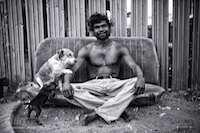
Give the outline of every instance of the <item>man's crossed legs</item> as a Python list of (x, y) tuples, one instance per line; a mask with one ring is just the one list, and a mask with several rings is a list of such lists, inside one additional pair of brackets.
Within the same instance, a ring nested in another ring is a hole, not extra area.
[[(134, 87), (135, 83), (137, 80), (137, 78), (132, 78), (124, 80), (122, 80), (114, 78), (109, 78), (107, 79), (95, 79), (82, 83), (73, 83), (71, 84), (74, 90), (74, 100), (83, 107), (94, 111), (86, 117), (85, 121), (85, 125), (92, 121), (98, 116), (102, 117), (108, 124), (112, 121), (116, 120), (122, 115), (125, 119), (129, 119), (127, 115), (124, 111), (128, 107), (130, 103), (136, 99), (145, 98), (148, 100), (148, 96), (153, 94), (153, 96), (158, 97), (162, 96), (160, 95), (165, 91), (162, 87), (156, 86), (154, 89), (154, 85), (147, 84), (145, 89), (144, 94), (136, 95), (134, 95), (135, 91)], [(156, 102), (156, 98), (155, 101), (153, 102)]]
[[(105, 121), (109, 123), (112, 121), (116, 120), (121, 116), (128, 120), (127, 115), (124, 111), (129, 105), (131, 102), (140, 106), (149, 104), (149, 96), (153, 95), (155, 99), (154, 99), (153, 103), (157, 102), (157, 101), (165, 91), (162, 87), (156, 85), (146, 84), (145, 85), (145, 90), (143, 94), (135, 95), (134, 94), (135, 91), (134, 86), (137, 79), (138, 78), (133, 78), (122, 80), (114, 78), (109, 78), (111, 79), (95, 79), (82, 83), (71, 83), (71, 84), (74, 89), (74, 94), (73, 99), (69, 99), (64, 97), (63, 95), (59, 93), (55, 95), (56, 100), (57, 99), (65, 100), (68, 102), (77, 106), (86, 108), (93, 111), (93, 113), (89, 114), (87, 118), (86, 116), (85, 123), (86, 124), (92, 121), (98, 116), (102, 117)], [(36, 96), (39, 91), (38, 88), (32, 87), (31, 88), (27, 88), (26, 91)]]

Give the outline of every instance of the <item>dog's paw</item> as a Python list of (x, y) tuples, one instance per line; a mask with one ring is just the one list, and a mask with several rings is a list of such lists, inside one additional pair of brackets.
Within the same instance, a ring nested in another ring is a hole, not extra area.
[(73, 73), (72, 70), (68, 69), (65, 69), (64, 72), (64, 74), (72, 74)]
[(36, 123), (39, 125), (43, 125), (43, 123), (41, 121), (37, 120), (36, 119)]

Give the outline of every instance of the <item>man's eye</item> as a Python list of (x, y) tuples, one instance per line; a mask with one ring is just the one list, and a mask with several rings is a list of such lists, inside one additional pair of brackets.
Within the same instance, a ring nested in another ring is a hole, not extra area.
[(108, 25), (103, 25), (102, 28), (106, 28), (107, 26)]
[(96, 26), (96, 27), (93, 28), (98, 29), (100, 28)]

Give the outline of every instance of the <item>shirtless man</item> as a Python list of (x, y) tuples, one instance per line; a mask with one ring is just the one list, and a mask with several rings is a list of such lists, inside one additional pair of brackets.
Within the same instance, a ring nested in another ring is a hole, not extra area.
[[(92, 113), (88, 114), (84, 120), (84, 126), (96, 119), (98, 116), (102, 118), (108, 123), (112, 121), (116, 120), (121, 116), (124, 120), (129, 121), (130, 119), (126, 112), (124, 111), (128, 106), (133, 99), (138, 95), (144, 93), (145, 87), (145, 81), (143, 77), (143, 72), (130, 55), (129, 50), (123, 45), (109, 39), (112, 23), (110, 23), (107, 17), (103, 14), (95, 13), (90, 18), (89, 24), (90, 28), (97, 40), (81, 48), (78, 54), (77, 61), (73, 68), (72, 68), (74, 73), (80, 68), (84, 61), (86, 61), (88, 65), (89, 73), (89, 78), (92, 80), (82, 83), (75, 83), (71, 84), (70, 82), (73, 76), (74, 75), (66, 74), (64, 78), (65, 80), (63, 84), (63, 95), (68, 98), (72, 98), (84, 107), (92, 111)], [(120, 63), (121, 59), (124, 59), (128, 66), (135, 72), (136, 72), (137, 76), (129, 79), (123, 80), (118, 79), (120, 68)], [(106, 96), (109, 99), (105, 99), (100, 98)]]

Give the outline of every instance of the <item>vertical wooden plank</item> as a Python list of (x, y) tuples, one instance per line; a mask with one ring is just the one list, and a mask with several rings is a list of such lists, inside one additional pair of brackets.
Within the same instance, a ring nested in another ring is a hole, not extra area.
[(28, 53), (28, 59), (29, 57), (28, 61), (29, 59), (28, 67), (29, 71), (28, 72), (29, 74), (27, 75), (30, 75), (30, 78), (33, 78), (31, 69), (32, 67), (31, 54), (32, 56), (31, 51), (31, 44), (30, 46), (31, 41), (30, 36), (31, 36), (30, 31), (30, 27), (29, 29), (30, 25), (29, 20), (30, 17), (29, 12), (30, 10), (29, 5), (27, 0), (25, 0), (25, 7), (26, 21), (27, 36)]
[(101, 11), (100, 9), (101, 13), (104, 13), (105, 15), (106, 11), (106, 0), (100, 0), (100, 7)]
[(147, 8), (148, 8), (147, 4), (147, 0), (132, 0), (131, 7), (131, 36), (142, 36), (147, 37), (147, 18), (148, 20), (147, 12)]
[(178, 29), (178, 23), (175, 21), (177, 21), (178, 13), (178, 9), (174, 7), (178, 7), (177, 6), (178, 1), (176, 0), (177, 1), (173, 1), (173, 45), (172, 56), (172, 69), (173, 67), (172, 72), (172, 89), (175, 90), (176, 90), (177, 86), (176, 87), (177, 83), (177, 76), (178, 78), (176, 71), (177, 73), (177, 63), (176, 65), (177, 57), (177, 52), (174, 51), (177, 49), (178, 40), (174, 38), (177, 38), (177, 34), (174, 34), (175, 33), (177, 33)]
[(160, 79), (159, 83), (162, 87), (167, 88), (168, 88), (168, 33), (169, 35), (168, 26), (168, 0), (154, 0), (156, 1), (152, 1), (153, 7), (152, 20), (152, 37), (155, 44), (158, 56), (158, 59), (160, 63), (160, 69), (159, 75)]
[(112, 6), (111, 11), (111, 16), (114, 22), (114, 24), (112, 36), (119, 36), (120, 30), (120, 22), (119, 24), (120, 20), (119, 22), (119, 16), (122, 14), (119, 14), (119, 7), (120, 9), (119, 4), (119, 0), (111, 0), (111, 8)]
[(60, 28), (59, 26), (59, 33), (60, 31), (59, 35), (60, 37), (64, 37), (65, 35), (65, 28), (64, 15), (64, 1), (62, 0), (57, 1), (59, 2), (59, 17), (60, 23), (59, 24)]
[(3, 44), (4, 46), (3, 37), (3, 25), (4, 27), (2, 20), (3, 22), (3, 4), (4, 3), (0, 2), (0, 64), (1, 62), (0, 67), (0, 78), (1, 78), (5, 77), (4, 73), (5, 69), (4, 71), (5, 68), (4, 53)]
[(110, 12), (112, 13), (110, 13), (112, 21), (114, 22), (114, 26), (112, 27), (112, 31), (111, 36), (116, 36), (117, 29), (117, 25), (116, 22), (117, 24), (116, 17), (116, 13), (115, 9), (116, 5), (116, 1), (112, 0), (110, 2)]
[(194, 10), (193, 27), (193, 41), (192, 50), (193, 48), (192, 57), (192, 69), (191, 82), (191, 86), (193, 91), (199, 91), (200, 89), (200, 69), (199, 71), (200, 65), (200, 51), (199, 53), (200, 49), (200, 8), (199, 10), (200, 5), (200, 1), (198, 0), (194, 0)]
[(0, 78), (4, 77), (3, 76), (3, 71), (2, 71), (4, 67), (2, 66), (4, 65), (2, 59), (4, 57), (3, 54), (4, 54), (3, 47), (3, 34), (2, 36), (3, 32), (3, 26), (2, 21), (3, 13), (2, 2), (0, 2), (0, 64), (1, 62), (0, 67)]
[(197, 19), (197, 22), (195, 27), (197, 27), (195, 37), (196, 35), (196, 42), (197, 48), (195, 53), (197, 54), (197, 60), (193, 60), (196, 61), (197, 61), (197, 68), (196, 73), (197, 75), (195, 85), (196, 83), (195, 87), (197, 85), (198, 88), (197, 88), (199, 92), (200, 88), (200, 68), (199, 70), (200, 66), (200, 51), (199, 53), (200, 49), (200, 8), (199, 10), (200, 5), (200, 1), (196, 0), (196, 4), (195, 11), (196, 9), (195, 13), (196, 12), (195, 14), (196, 18), (194, 19)]
[(26, 8), (26, 13), (27, 19), (26, 17), (27, 30), (28, 28), (27, 33), (28, 43), (29, 59), (30, 63), (29, 64), (29, 68), (31, 71), (30, 70), (31, 74), (30, 74), (31, 76), (32, 81), (34, 79), (35, 65), (34, 67), (35, 57), (36, 43), (35, 36), (35, 32), (34, 17), (33, 10), (34, 12), (33, 5), (33, 0), (25, 0)]
[(72, 14), (70, 6), (71, 8), (71, 0), (69, 0), (67, 1), (68, 13), (68, 25), (69, 37), (72, 37), (72, 21), (71, 23), (72, 19), (71, 21), (72, 15), (71, 17)]
[(121, 31), (120, 30), (121, 34), (120, 36), (127, 36), (127, 0), (120, 0), (121, 2), (121, 11), (122, 9), (121, 14), (121, 20), (120, 18), (121, 23), (121, 25), (120, 23), (121, 29), (120, 27)]
[(72, 37), (76, 37), (76, 23), (75, 10), (75, 0), (72, 0), (71, 6), (72, 14)]
[(137, 0), (136, 13), (137, 11), (136, 18), (137, 21), (136, 22), (136, 36), (142, 36), (142, 10), (143, 12), (142, 7), (142, 0)]
[(24, 27), (23, 25), (22, 6), (21, 0), (19, 0), (17, 3), (17, 7), (18, 13), (17, 18), (18, 16), (18, 25), (19, 41), (19, 62), (20, 60), (19, 64), (20, 70), (20, 75), (21, 81), (24, 81), (25, 79), (25, 63), (24, 56), (25, 58), (24, 53), (24, 36), (23, 27)]
[(188, 72), (189, 66), (188, 68), (189, 64), (189, 48), (190, 42), (189, 38), (190, 34), (190, 22), (189, 18), (190, 14), (190, 1), (186, 0), (184, 2), (184, 11), (183, 9), (184, 13), (183, 22), (184, 22), (183, 29), (184, 32), (182, 33), (183, 35), (182, 34), (183, 38), (183, 47), (184, 45), (183, 51), (183, 55), (182, 53), (183, 61), (182, 59), (183, 65), (182, 63), (183, 67), (183, 76), (182, 74), (183, 80), (183, 88), (185, 91), (188, 87), (188, 82), (189, 70)]
[(6, 57), (5, 59), (7, 60), (7, 64), (6, 68), (8, 69), (6, 69), (8, 76), (9, 83), (13, 82), (12, 81), (11, 78), (12, 80), (11, 75), (11, 65), (10, 61), (11, 63), (10, 52), (9, 40), (8, 37), (9, 39), (8, 28), (8, 6), (7, 8), (8, 4), (8, 1), (6, 0), (3, 1), (4, 7), (3, 5), (4, 9), (3, 7), (4, 11), (4, 16), (5, 30), (5, 48), (4, 48), (6, 52)]
[(38, 0), (38, 4), (39, 12), (38, 10), (39, 20), (39, 42), (43, 40), (44, 38), (44, 24), (43, 11), (43, 0)]
[(54, 0), (50, 0), (50, 19), (51, 17), (50, 21), (51, 35), (51, 37), (56, 37), (56, 33), (54, 32), (56, 32), (55, 27), (55, 16), (54, 12), (55, 14), (54, 7), (55, 7), (54, 4)]
[(136, 0), (132, 0), (131, 3), (131, 36), (135, 36), (136, 34), (136, 29), (135, 31), (136, 25), (136, 11), (135, 13), (136, 5)]
[(86, 25), (85, 21), (86, 23), (85, 18), (85, 1), (81, 0), (80, 1), (80, 26), (81, 34), (80, 32), (81, 35), (79, 36), (84, 37), (86, 36)]
[(182, 69), (181, 65), (182, 57), (181, 58), (182, 47), (181, 42), (182, 44), (181, 40), (182, 42), (181, 37), (182, 27), (181, 18), (182, 14), (181, 9), (182, 11), (182, 4), (181, 6), (182, 2), (179, 0), (178, 1), (178, 8), (177, 6), (178, 10), (178, 21), (177, 19), (178, 23), (178, 31), (177, 35), (178, 33), (178, 39), (177, 37), (178, 41), (178, 48), (176, 52), (178, 53), (177, 68), (178, 71), (177, 72), (178, 77), (177, 82), (177, 89), (179, 90), (181, 87), (181, 83), (182, 77), (180, 77), (181, 73), (182, 73)]
[(80, 6), (79, 8), (80, 4), (79, 6), (79, 0), (76, 0), (75, 3), (75, 14), (76, 28), (76, 34), (77, 32), (76, 37), (80, 37), (80, 18), (79, 14), (80, 10), (79, 12)]
[(131, 36), (136, 36), (136, 33), (137, 29), (136, 31), (137, 25), (136, 27), (137, 17), (136, 19), (137, 15), (136, 17), (137, 12), (136, 11), (137, 4), (137, 0), (132, 0), (131, 3)]
[(29, 4), (30, 12), (30, 19), (29, 24), (30, 22), (30, 28), (29, 26), (31, 34), (30, 39), (31, 37), (31, 44), (30, 42), (31, 48), (31, 61), (32, 63), (31, 62), (32, 74), (33, 72), (32, 77), (33, 75), (32, 79), (34, 79), (35, 75), (35, 56), (36, 44), (36, 40), (35, 31), (36, 33), (35, 29), (34, 16), (34, 8), (33, 6), (34, 0), (30, 0)]
[(50, 19), (50, 0), (46, 0), (46, 4), (47, 18), (47, 25), (48, 37), (52, 36), (51, 35), (50, 21), (51, 17)]
[(95, 6), (94, 4), (96, 12), (100, 12), (99, 13), (101, 12), (100, 9), (101, 4), (100, 6), (100, 0), (95, 0), (94, 3), (95, 1)]
[(175, 0), (174, 3), (174, 11), (173, 26), (173, 61), (172, 80), (172, 89), (178, 90), (181, 89), (187, 89), (188, 87), (188, 75), (189, 55), (189, 23), (190, 5), (190, 1), (184, 0)]
[(93, 14), (96, 10), (96, 5), (94, 0), (91, 0), (91, 8), (92, 8), (91, 12), (92, 10), (91, 14)]
[(169, 57), (168, 52), (169, 54), (168, 50), (169, 52), (168, 46), (169, 42), (168, 37), (169, 39), (169, 21), (168, 16), (169, 12), (168, 9), (169, 5), (169, 1), (168, 0), (164, 0), (163, 3), (163, 29), (163, 44), (162, 59), (164, 61), (163, 63), (164, 65), (162, 66), (162, 70), (164, 74), (163, 77), (163, 81), (162, 79), (161, 83), (167, 90), (168, 86), (168, 76), (169, 76), (168, 72), (169, 62), (168, 64)]
[[(152, 11), (153, 9), (152, 14), (152, 40), (153, 38), (154, 42), (157, 42), (157, 36), (156, 38), (157, 33), (158, 29), (157, 31), (157, 25), (156, 27), (158, 19), (157, 20), (157, 16), (158, 18), (157, 13), (158, 12), (157, 9), (158, 11), (157, 0), (153, 0), (152, 3)], [(155, 47), (157, 50), (157, 43), (155, 43)]]
[(142, 36), (147, 37), (148, 37), (148, 1), (147, 0), (143, 0), (142, 3)]
[[(54, 6), (53, 7), (54, 17), (55, 21), (54, 19), (55, 23), (56, 24), (51, 26), (55, 27), (55, 37), (59, 37), (59, 29), (60, 25), (59, 27), (59, 20), (60, 22), (58, 11), (59, 9), (58, 4), (58, 0), (53, 0)], [(52, 14), (52, 16), (53, 16), (53, 15)]]
[(38, 9), (38, 1), (36, 0), (34, 1), (33, 2), (33, 18), (34, 22), (32, 23), (34, 23), (34, 27), (35, 41), (35, 46), (36, 48), (39, 43), (39, 24)]
[(121, 32), (121, 20), (120, 22), (121, 18), (121, 0), (117, 0), (116, 12), (117, 12), (116, 16), (117, 20), (117, 36), (120, 36)]
[(100, 13), (104, 13), (105, 15), (106, 11), (106, 0), (88, 0), (89, 8), (89, 15), (90, 17), (93, 13), (97, 12)]
[(88, 6), (89, 10), (88, 8), (89, 16), (90, 17), (92, 13), (92, 7), (91, 9), (92, 5), (92, 0), (88, 0)]
[[(14, 41), (15, 49), (14, 51), (16, 63), (16, 70), (17, 70), (16, 72), (17, 80), (19, 80), (20, 76), (19, 77), (20, 73), (20, 66), (19, 61), (20, 63), (19, 50), (19, 42), (18, 38), (19, 40), (18, 27), (18, 22), (17, 24), (18, 19), (17, 15), (15, 15), (13, 15), (13, 20), (14, 28), (13, 26), (14, 30)], [(16, 0), (12, 0), (12, 5), (13, 11), (12, 9), (13, 13), (14, 14), (18, 13), (17, 12), (17, 2)]]
[(3, 37), (3, 25), (4, 27), (3, 22), (3, 4), (4, 3), (0, 2), (0, 64), (1, 62), (0, 67), (0, 78), (6, 77), (5, 76), (5, 72), (4, 74), (5, 70), (5, 66), (4, 55), (4, 51), (3, 44), (4, 46)]
[(163, 23), (163, 0), (159, 0), (158, 3), (158, 7), (159, 5), (158, 10), (159, 8), (158, 12), (159, 10), (158, 15), (158, 23), (157, 27), (158, 27), (157, 41), (158, 51), (159, 51), (158, 58), (160, 62), (160, 81), (159, 81), (161, 86), (164, 87), (166, 86), (163, 83), (164, 80), (165, 82), (164, 74), (165, 76), (164, 68), (165, 64), (165, 60), (164, 60), (165, 58), (163, 50), (164, 45), (163, 40), (164, 36)]

